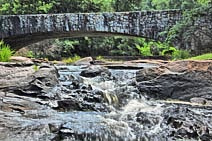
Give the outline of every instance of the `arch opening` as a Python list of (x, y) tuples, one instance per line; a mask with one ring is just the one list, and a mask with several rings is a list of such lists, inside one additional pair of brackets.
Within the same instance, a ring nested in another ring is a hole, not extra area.
[[(25, 51), (28, 50), (35, 52), (35, 56), (39, 58), (49, 58), (49, 60), (60, 60), (63, 58), (69, 57), (71, 56), (78, 55), (82, 57), (93, 56), (93, 57), (100, 56), (135, 56), (135, 58), (141, 57), (141, 52), (140, 48), (143, 47), (145, 42), (153, 41), (157, 41), (146, 38), (124, 34), (100, 32), (90, 32), (88, 33), (78, 32), (75, 35), (73, 31), (70, 38), (70, 33), (66, 33), (62, 34), (61, 33), (55, 34), (51, 34), (48, 36), (43, 36), (47, 38), (39, 38), (41, 37), (32, 40), (28, 40), (30, 41), (28, 45), (24, 47)], [(143, 54), (147, 56), (152, 56), (149, 52), (149, 54)], [(50, 42), (44, 39), (51, 39)], [(31, 44), (34, 42), (38, 42), (39, 43)], [(18, 49), (22, 48), (21, 47), (21, 46), (17, 48)], [(40, 44), (40, 41), (44, 41), (42, 42)], [(26, 40), (26, 38), (23, 39)], [(32, 37), (27, 37), (30, 38)]]
[[(43, 41), (43, 40), (67, 38), (73, 38), (90, 37), (113, 37), (118, 36), (132, 38), (145, 38), (150, 40), (161, 41), (163, 40), (156, 40), (148, 37), (144, 37), (136, 35), (133, 35), (125, 33), (121, 33), (105, 32), (85, 32), (77, 31), (75, 32), (55, 32), (39, 33), (27, 34), (16, 36), (11, 36), (10, 38), (6, 38), (4, 39), (5, 43), (9, 44), (10, 45), (12, 49), (17, 50), (23, 47), (39, 42)], [(162, 39), (161, 37), (160, 39)]]

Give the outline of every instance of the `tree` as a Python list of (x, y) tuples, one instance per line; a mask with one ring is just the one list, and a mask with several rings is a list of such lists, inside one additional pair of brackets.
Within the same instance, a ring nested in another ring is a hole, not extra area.
[(49, 10), (54, 6), (55, 2), (54, 0), (32, 0), (28, 1), (24, 0), (0, 0), (0, 14), (26, 14), (43, 13), (48, 13)]
[(125, 11), (131, 11), (140, 10), (140, 5), (142, 1), (143, 0), (114, 0), (112, 4), (113, 9), (118, 12)]

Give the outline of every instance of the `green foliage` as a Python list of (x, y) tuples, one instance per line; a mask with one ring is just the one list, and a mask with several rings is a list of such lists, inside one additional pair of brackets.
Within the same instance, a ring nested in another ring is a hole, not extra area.
[(43, 13), (48, 13), (53, 7), (56, 3), (54, 0), (53, 1), (51, 0), (33, 0), (29, 1), (23, 0), (0, 0), (0, 14), (26, 14)]
[(114, 37), (112, 44), (112, 45), (111, 49), (112, 48), (110, 52), (111, 55), (122, 56), (130, 56), (139, 55), (138, 48), (137, 50), (135, 42), (136, 38), (131, 39), (133, 38), (119, 37)]
[(142, 0), (141, 9), (144, 10), (156, 10), (173, 9), (182, 9), (180, 10), (193, 9), (204, 5), (208, 5), (211, 1), (212, 0)]
[(143, 55), (141, 56), (152, 56), (151, 50), (150, 46), (146, 46), (142, 47), (138, 46), (136, 47), (141, 51), (139, 52)]
[(139, 44), (136, 44), (136, 47), (140, 52), (142, 56), (152, 56), (151, 49), (151, 45), (152, 47), (153, 42), (146, 42), (145, 39), (140, 39), (142, 40), (139, 40), (142, 45), (141, 47)]
[(211, 60), (212, 58), (212, 53), (209, 53), (205, 54), (193, 57), (189, 58), (191, 60)]
[(25, 14), (46, 13), (65, 13), (86, 12), (92, 12), (113, 11), (123, 11), (150, 10), (157, 9), (155, 10), (168, 9), (193, 9), (193, 8), (205, 5), (210, 5), (208, 4), (212, 1), (210, 0), (0, 0), (0, 14)]
[(119, 11), (117, 12), (124, 11), (131, 11), (136, 10), (134, 11), (139, 10), (140, 10), (140, 7), (142, 0), (114, 0), (111, 5), (112, 5), (112, 6), (114, 10), (115, 11)]
[(9, 62), (12, 55), (13, 55), (14, 51), (11, 50), (9, 45), (7, 45), (2, 41), (0, 41), (0, 62)]
[(186, 59), (190, 57), (190, 53), (187, 51), (183, 50), (179, 50), (174, 47), (173, 47), (166, 43), (164, 43), (153, 41), (147, 41), (144, 39), (139, 39), (140, 43), (141, 44), (144, 46), (139, 46), (137, 43), (136, 46), (140, 52), (142, 56), (150, 56), (154, 55), (169, 56), (174, 60)]
[[(136, 42), (136, 47), (140, 52), (143, 56), (147, 56), (160, 55), (166, 55), (167, 52), (172, 52), (170, 51), (176, 48), (169, 46), (169, 44), (160, 42), (158, 41), (148, 41), (144, 39), (140, 38), (142, 39), (139, 40), (140, 44), (139, 46)], [(140, 46), (141, 45), (143, 46)]]
[(101, 2), (101, 10), (102, 12), (105, 11), (109, 11), (107, 12), (111, 11), (110, 12), (114, 11), (114, 10), (112, 6), (113, 0), (95, 0)]
[(32, 58), (36, 57), (35, 56), (33, 52), (32, 51), (28, 51), (27, 53), (27, 57)]
[(183, 19), (174, 26), (168, 31), (166, 31), (163, 33), (167, 35), (167, 37), (166, 41), (170, 43), (174, 41), (186, 41), (188, 42), (193, 40), (194, 39), (198, 39), (198, 37), (196, 35), (197, 31), (198, 32), (207, 36), (212, 39), (212, 35), (210, 31), (207, 28), (203, 29), (199, 27), (199, 25), (194, 24), (194, 21), (202, 15), (212, 13), (211, 5), (208, 3), (211, 1), (207, 0), (198, 0), (194, 6), (194, 8), (189, 10), (184, 11), (183, 15)]
[(170, 55), (172, 56), (175, 51), (176, 53), (177, 49), (173, 47), (171, 47), (164, 49), (162, 52), (162, 54), (163, 56)]
[(39, 6), (37, 8), (36, 6), (36, 11), (38, 11), (42, 13), (48, 13), (49, 10), (53, 7), (54, 3), (49, 2), (51, 3), (47, 3), (40, 1), (38, 1)]
[(33, 68), (35, 72), (39, 70), (41, 68), (37, 65), (33, 65)]
[(104, 60), (104, 57), (102, 56), (97, 56), (96, 59), (99, 60)]
[(73, 56), (75, 57), (70, 57), (62, 60), (64, 63), (69, 64), (73, 63), (81, 59), (81, 57), (77, 55)]
[(111, 6), (112, 0), (0, 0), (0, 14), (26, 14), (45, 13), (66, 13), (85, 12), (92, 12), (109, 11), (113, 11), (113, 10)]
[(69, 55), (67, 56), (72, 55), (72, 52), (75, 48), (77, 46), (80, 44), (78, 40), (72, 40), (64, 39), (66, 40), (62, 39), (60, 40), (58, 39), (55, 40), (56, 45), (60, 46), (62, 51), (63, 51), (64, 56), (65, 55)]
[[(178, 23), (178, 24), (168, 31), (163, 34), (168, 35), (167, 42), (165, 43), (148, 41), (138, 38), (111, 37), (91, 38), (85, 37), (77, 39), (65, 39), (56, 40), (56, 44), (61, 47), (62, 53), (62, 57), (66, 57), (75, 54), (82, 54), (87, 56), (92, 55), (96, 56), (101, 55), (139, 55), (139, 51), (143, 56), (160, 55), (164, 55), (165, 52), (171, 52), (170, 48), (170, 44), (177, 39), (180, 41), (184, 40), (188, 41), (192, 39), (195, 31), (199, 28), (192, 25), (193, 17), (198, 17), (200, 13), (208, 12), (212, 11), (210, 7), (211, 0), (29, 0), (0, 0), (0, 14), (24, 14), (47, 13), (62, 13), (95, 12), (112, 11), (110, 12), (119, 11), (152, 10), (179, 9), (186, 10), (184, 13), (185, 17), (183, 21)], [(29, 54), (29, 58), (33, 56), (32, 54)], [(208, 35), (212, 37), (211, 33)]]
[(172, 56), (172, 60), (176, 60), (187, 59), (191, 56), (189, 52), (184, 50), (177, 50), (173, 52)]

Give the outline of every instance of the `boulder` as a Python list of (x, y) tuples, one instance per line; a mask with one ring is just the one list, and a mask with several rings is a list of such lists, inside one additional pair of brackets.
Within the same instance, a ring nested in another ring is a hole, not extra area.
[(86, 77), (95, 77), (104, 73), (105, 74), (111, 75), (110, 74), (109, 70), (105, 67), (97, 65), (91, 65), (93, 66), (89, 66), (86, 70), (83, 70), (80, 74), (81, 76)]
[(21, 66), (17, 67), (16, 65), (15, 67), (9, 66), (4, 66), (0, 65), (1, 70), (4, 70), (0, 72), (1, 77), (0, 80), (0, 91), (4, 91), (9, 92), (20, 95), (35, 96), (45, 96), (52, 87), (57, 84), (58, 80), (58, 74), (56, 68), (53, 66), (44, 63), (35, 68), (35, 66), (24, 66), (26, 67)]
[(13, 56), (10, 58), (12, 62), (28, 62), (32, 63), (32, 60), (26, 57), (17, 56)]
[(93, 60), (93, 58), (91, 57), (86, 57), (84, 58), (83, 58), (75, 62), (74, 65), (88, 65), (92, 64)]

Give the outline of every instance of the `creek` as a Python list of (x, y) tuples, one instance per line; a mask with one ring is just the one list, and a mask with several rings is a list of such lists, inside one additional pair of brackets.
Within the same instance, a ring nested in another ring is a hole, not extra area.
[[(146, 63), (136, 64), (139, 69), (130, 69), (115, 67), (117, 69), (108, 69), (102, 66), (97, 65), (85, 66), (56, 66), (56, 73), (55, 68), (51, 67), (54, 70), (47, 72), (48, 65), (42, 66), (37, 74), (32, 77), (32, 83), (24, 83), (24, 87), (19, 88), (17, 84), (10, 86), (11, 90), (4, 93), (0, 93), (2, 97), (0, 103), (1, 107), (0, 114), (0, 140), (5, 141), (27, 141), (31, 140), (40, 141), (131, 141), (173, 141), (177, 140), (182, 141), (210, 141), (212, 138), (212, 107), (210, 104), (190, 102), (182, 99), (181, 97), (173, 99), (167, 99), (170, 87), (179, 88), (185, 81), (186, 87), (190, 86), (189, 82), (195, 78), (195, 82), (192, 82), (192, 86), (198, 84), (205, 83), (206, 88), (202, 87), (197, 89), (202, 89), (209, 90), (210, 81), (209, 77), (202, 77), (209, 74), (203, 72), (200, 80), (194, 72), (188, 73), (188, 79), (186, 73), (173, 73), (162, 75), (159, 74), (156, 78), (152, 79), (155, 74), (150, 71), (153, 75), (144, 75), (145, 68), (156, 70), (158, 66)], [(57, 73), (58, 81), (53, 88), (50, 84), (51, 80)], [(179, 95), (182, 89), (175, 89), (171, 96), (175, 96), (174, 92)], [(197, 96), (197, 92), (191, 92), (188, 96), (193, 98)], [(154, 96), (161, 93), (158, 98)], [(204, 93), (204, 96), (211, 97)], [(46, 86), (49, 86), (47, 90)], [(202, 98), (196, 100), (202, 100)]]
[[(80, 76), (80, 72), (83, 71), (83, 66), (58, 66), (60, 77), (59, 79), (60, 81), (59, 87), (55, 88), (55, 91), (60, 91), (60, 94), (67, 98), (73, 98), (82, 105), (75, 105), (71, 111), (67, 106), (68, 111), (63, 114), (68, 115), (74, 120), (69, 122), (64, 125), (64, 132), (68, 134), (73, 132), (72, 136), (64, 136), (62, 135), (64, 139), (69, 140), (73, 137), (73, 140), (83, 140), (87, 141), (94, 140), (99, 140), (103, 141), (108, 140), (112, 140), (116, 141), (123, 140), (143, 140), (149, 137), (160, 140), (157, 135), (161, 132), (160, 123), (162, 119), (160, 115), (163, 111), (163, 105), (161, 102), (151, 101), (147, 101), (145, 97), (140, 94), (136, 86), (136, 72), (139, 70), (115, 69), (109, 69), (109, 72), (100, 75), (92, 78)], [(151, 115), (154, 119), (147, 119), (139, 119), (139, 115), (143, 114)], [(84, 91), (80, 93), (76, 94), (76, 88), (73, 88), (73, 82), (75, 82), (74, 86), (75, 85), (79, 85), (79, 88), (84, 89)], [(139, 65), (146, 68), (149, 67), (155, 67), (147, 64), (141, 64)], [(143, 125), (139, 122), (145, 122), (149, 125)], [(97, 96), (92, 94), (93, 91), (96, 92)], [(79, 109), (77, 111), (73, 109)], [(88, 91), (92, 91), (91, 93)]]
[[(110, 69), (95, 77), (84, 77), (80, 76), (80, 72), (82, 72), (84, 67), (74, 66), (59, 66), (58, 68), (60, 76), (60, 84), (56, 91), (60, 91), (60, 94), (64, 96), (66, 100), (69, 99), (76, 104), (72, 105), (72, 104), (63, 105), (62, 107), (67, 110), (64, 114), (69, 116), (72, 120), (63, 125), (60, 136), (60, 139), (67, 140), (79, 140), (90, 141), (94, 140), (99, 141), (130, 141), (134, 140), (136, 141), (151, 140), (155, 141), (170, 140), (175, 140), (176, 136), (179, 136), (178, 140), (183, 139), (184, 136), (189, 140), (195, 140), (195, 134), (199, 134), (192, 128), (205, 128), (199, 126), (197, 122), (201, 122), (201, 120), (209, 118), (207, 116), (199, 120), (198, 117), (205, 113), (210, 117), (210, 108), (204, 108), (200, 106), (191, 106), (182, 102), (177, 103), (176, 101), (167, 102), (167, 100), (162, 101), (151, 99), (141, 93), (138, 89), (136, 79), (136, 72), (139, 70), (117, 69)], [(149, 68), (157, 67), (149, 64), (138, 64), (140, 67)], [(180, 128), (183, 118), (190, 118), (181, 130)], [(171, 127), (179, 126), (177, 130), (169, 128)], [(192, 127), (195, 122), (197, 127)], [(208, 132), (204, 130), (202, 129), (201, 132)], [(184, 133), (183, 137), (180, 136)]]

